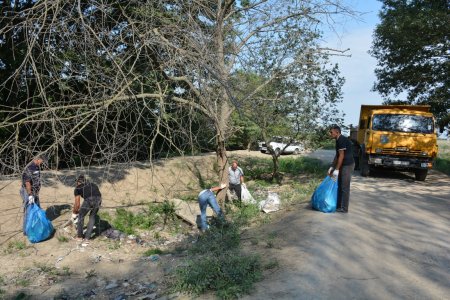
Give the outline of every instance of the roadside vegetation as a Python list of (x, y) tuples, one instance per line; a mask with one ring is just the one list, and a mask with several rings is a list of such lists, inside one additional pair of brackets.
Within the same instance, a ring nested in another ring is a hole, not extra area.
[[(261, 212), (258, 203), (267, 198), (269, 192), (277, 193), (281, 202), (281, 211), (295, 210), (295, 205), (308, 202), (314, 190), (324, 175), (325, 167), (320, 160), (303, 157), (284, 156), (280, 158), (279, 165), (280, 176), (275, 180), (271, 180), (272, 160), (269, 155), (267, 158), (244, 157), (231, 157), (238, 160), (240, 165), (245, 171), (246, 185), (257, 204), (244, 204), (239, 207), (229, 202), (225, 202), (225, 210), (226, 222), (220, 222), (214, 218), (210, 222), (211, 226), (209, 231), (198, 236), (194, 234), (194, 243), (184, 243), (174, 249), (152, 247), (144, 251), (142, 255), (150, 257), (170, 253), (183, 253), (175, 268), (169, 274), (168, 288), (173, 291), (189, 293), (195, 295), (207, 293), (214, 293), (219, 299), (234, 299), (251, 291), (255, 282), (261, 280), (265, 270), (278, 267), (276, 261), (266, 262), (260, 255), (246, 253), (243, 249), (241, 243), (241, 233), (243, 229), (252, 226), (258, 226), (269, 223), (273, 215)], [(192, 233), (190, 226), (180, 226), (183, 222), (176, 217), (174, 205), (169, 202), (150, 203), (139, 208), (129, 209), (119, 208), (112, 212), (101, 212), (101, 218), (109, 223), (116, 229), (129, 235), (138, 235), (144, 232), (148, 232), (156, 228), (164, 228), (163, 231), (156, 231), (154, 238), (167, 232), (172, 233), (184, 228)], [(197, 193), (183, 197), (183, 201), (196, 201)], [(115, 243), (111, 245), (112, 249), (121, 249)], [(272, 237), (267, 236), (269, 249)], [(257, 241), (253, 245), (258, 248)]]
[(438, 157), (436, 159), (434, 168), (448, 175), (450, 175), (450, 141), (446, 140), (439, 140), (438, 143), (439, 149), (438, 153)]
[[(234, 299), (251, 291), (255, 282), (261, 280), (264, 270), (278, 267), (275, 261), (265, 262), (260, 255), (244, 253), (241, 246), (241, 232), (243, 227), (256, 226), (270, 222), (270, 215), (265, 214), (260, 211), (258, 204), (248, 204), (234, 209), (227, 206), (226, 212), (227, 222), (221, 222), (213, 219), (211, 229), (204, 234), (199, 236), (197, 241), (187, 249), (188, 255), (173, 272), (170, 284), (174, 291), (186, 292), (197, 295), (207, 292), (214, 292), (219, 299)], [(257, 158), (239, 159), (240, 165), (246, 172), (247, 186), (257, 202), (265, 198), (268, 190), (278, 191), (281, 201), (281, 209), (287, 210), (295, 204), (307, 202), (323, 173), (325, 168), (319, 160), (301, 157), (295, 158), (288, 157), (280, 160), (280, 170), (283, 174), (283, 179), (279, 182), (271, 182), (267, 173), (272, 170), (271, 159)]]

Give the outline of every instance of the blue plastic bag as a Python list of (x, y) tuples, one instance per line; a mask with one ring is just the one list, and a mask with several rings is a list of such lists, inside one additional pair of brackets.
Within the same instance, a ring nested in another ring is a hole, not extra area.
[(317, 188), (313, 194), (311, 200), (313, 209), (326, 213), (336, 212), (337, 198), (337, 193), (338, 185), (337, 180), (332, 179), (330, 176), (326, 176), (326, 177), (322, 182)]
[(35, 204), (31, 204), (27, 209), (26, 221), (26, 225), (25, 229), (27, 237), (31, 243), (37, 243), (41, 241), (45, 240), (53, 233), (54, 229), (50, 220), (46, 217), (46, 213), (39, 206)]

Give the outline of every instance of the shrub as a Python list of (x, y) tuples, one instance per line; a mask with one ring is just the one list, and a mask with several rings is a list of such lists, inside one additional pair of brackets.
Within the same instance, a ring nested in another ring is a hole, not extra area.
[(244, 293), (250, 292), (253, 284), (261, 278), (261, 268), (260, 257), (253, 255), (243, 255), (238, 251), (235, 250), (231, 251), (226, 251), (219, 253), (209, 253), (205, 255), (197, 257), (191, 260), (184, 266), (178, 268), (176, 272), (175, 290), (187, 291), (198, 295), (208, 290), (216, 291), (216, 295), (222, 299), (233, 299)]
[(143, 254), (144, 256), (159, 255), (163, 254), (163, 251), (159, 249), (150, 249), (146, 250)]

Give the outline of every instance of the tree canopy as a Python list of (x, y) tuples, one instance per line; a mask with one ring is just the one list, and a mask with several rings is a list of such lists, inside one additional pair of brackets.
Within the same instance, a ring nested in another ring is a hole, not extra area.
[(450, 2), (446, 0), (382, 0), (383, 5), (380, 14), (381, 23), (376, 28), (371, 53), (379, 62), (375, 72), (377, 79), (373, 89), (381, 94), (384, 98), (386, 103), (399, 102), (395, 97), (405, 92), (407, 96), (405, 102), (409, 104), (429, 104), (440, 122), (449, 122), (450, 94)]
[[(74, 1), (59, 0), (53, 1), (17, 0), (13, 1), (0, 1), (0, 111), (1, 169), (17, 173), (26, 161), (37, 152), (46, 152), (57, 159), (61, 157), (108, 162), (153, 158), (156, 151), (168, 149), (182, 153), (185, 149), (202, 148), (197, 143), (212, 144), (218, 155), (218, 165), (223, 172), (227, 163), (225, 144), (235, 131), (232, 122), (233, 113), (251, 105), (259, 91), (282, 79), (297, 78), (297, 91), (314, 102), (328, 97), (331, 90), (321, 88), (333, 82), (321, 83), (329, 77), (320, 76), (330, 50), (318, 46), (320, 23), (325, 21), (331, 24), (335, 14), (352, 15), (351, 11), (338, 0), (301, 0), (220, 1), (202, 0), (183, 1), (91, 0)], [(245, 82), (237, 80), (240, 71), (265, 79), (250, 88)], [(278, 94), (286, 96), (288, 84), (276, 84)], [(312, 117), (318, 119), (327, 114), (317, 113)]]

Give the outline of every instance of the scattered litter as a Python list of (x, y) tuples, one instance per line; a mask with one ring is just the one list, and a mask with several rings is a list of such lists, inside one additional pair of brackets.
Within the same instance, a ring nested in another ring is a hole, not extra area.
[(256, 203), (256, 201), (250, 193), (245, 184), (242, 184), (241, 193), (241, 198), (243, 203), (254, 204)]
[(121, 294), (117, 296), (113, 299), (116, 300), (125, 300), (126, 299), (126, 295), (122, 294)]
[(94, 290), (92, 290), (88, 292), (83, 294), (83, 297), (89, 298), (87, 297), (95, 296), (96, 294)]
[(116, 284), (118, 283), (114, 281), (110, 283), (105, 287), (105, 290), (113, 289), (118, 287), (120, 285)]
[(158, 293), (150, 293), (152, 294), (147, 294), (139, 297), (135, 299), (140, 300), (152, 300), (156, 299), (158, 295), (156, 294)]
[(102, 256), (100, 255), (93, 255), (92, 258), (92, 263), (95, 263), (93, 264), (100, 262), (102, 258)]
[(260, 210), (261, 210), (266, 213), (274, 212), (279, 210), (280, 208), (280, 200), (278, 194), (274, 192), (270, 192), (269, 190), (268, 194), (268, 198), (267, 199), (260, 202), (259, 205)]

